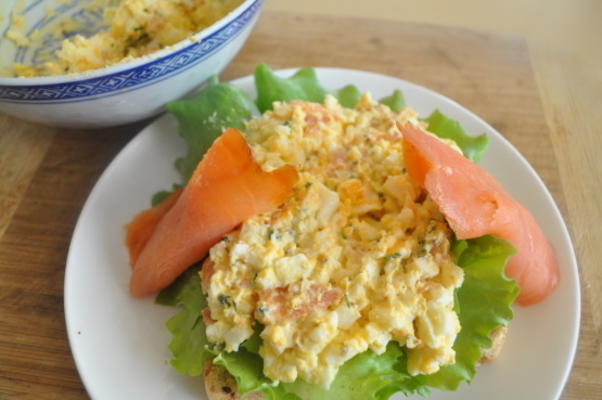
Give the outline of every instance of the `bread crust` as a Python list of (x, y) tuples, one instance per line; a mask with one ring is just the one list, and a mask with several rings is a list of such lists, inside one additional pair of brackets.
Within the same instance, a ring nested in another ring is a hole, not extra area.
[(248, 393), (241, 396), (237, 392), (237, 386), (234, 378), (221, 366), (213, 364), (211, 360), (207, 360), (204, 366), (203, 374), (204, 378), (205, 388), (208, 400), (266, 400), (262, 392), (256, 392)]

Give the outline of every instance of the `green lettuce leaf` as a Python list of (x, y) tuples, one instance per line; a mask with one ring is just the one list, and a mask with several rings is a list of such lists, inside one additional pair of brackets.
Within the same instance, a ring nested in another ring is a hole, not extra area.
[(361, 96), (360, 90), (354, 85), (348, 85), (331, 93), (337, 98), (339, 102), (343, 107), (350, 108), (354, 108), (357, 104)]
[(391, 95), (383, 98), (379, 100), (379, 103), (387, 105), (390, 109), (394, 111), (398, 111), (405, 106), (405, 100), (403, 94), (400, 90), (396, 89)]
[(378, 355), (371, 351), (367, 351), (356, 356), (342, 365), (339, 370), (337, 375), (330, 388), (326, 390), (320, 386), (306, 383), (299, 379), (294, 383), (281, 384), (287, 392), (297, 394), (301, 399), (329, 400), (335, 398), (353, 400), (387, 400), (392, 393), (401, 392), (409, 396), (418, 390), (412, 377), (402, 371), (405, 364), (405, 356), (400, 346), (395, 342), (390, 342), (384, 354)]
[(205, 297), (201, 291), (199, 272), (201, 263), (193, 265), (189, 268), (181, 275), (169, 286), (159, 292), (155, 299), (155, 303), (158, 304), (168, 306), (180, 306), (178, 305), (191, 306), (197, 303), (205, 304)]
[(477, 363), (481, 357), (481, 349), (491, 347), (490, 332), (499, 325), (507, 325), (514, 315), (511, 306), (520, 291), (514, 280), (505, 277), (504, 270), (507, 260), (515, 253), (515, 249), (506, 241), (490, 236), (485, 236), (471, 240), (457, 242), (454, 247), (458, 265), (464, 269), (464, 283), (457, 291), (461, 329), (455, 341), (456, 364), (442, 367), (436, 374), (419, 376), (419, 381), (424, 385), (444, 390), (455, 390), (462, 381), (471, 382), (475, 374)]
[(171, 190), (166, 190), (160, 191), (154, 194), (151, 199), (151, 206), (155, 206), (161, 203), (162, 202), (170, 195), (175, 191), (181, 188), (183, 186), (180, 184), (173, 184)]
[(237, 393), (242, 394), (258, 391), (262, 391), (267, 400), (301, 400), (296, 395), (289, 393), (280, 385), (274, 385), (272, 381), (265, 377), (263, 373), (263, 360), (258, 354), (250, 351), (243, 347), (236, 352), (230, 353), (223, 352), (218, 354), (213, 360), (214, 364), (223, 366), (234, 378), (237, 384)]
[(152, 196), (151, 201), (151, 206), (153, 207), (163, 202), (172, 192), (173, 191), (163, 190), (158, 192), (157, 192)]
[(254, 73), (255, 83), (257, 94), (256, 104), (262, 113), (272, 108), (273, 102), (278, 101), (304, 100), (319, 103), (323, 101), (324, 97), (328, 92), (319, 84), (314, 68), (308, 68), (299, 69), (294, 75), (288, 78), (282, 78), (276, 75), (266, 64), (262, 63), (257, 66)]
[[(304, 68), (300, 69), (288, 78), (282, 78), (276, 75), (266, 64), (262, 63), (257, 66), (254, 73), (255, 83), (257, 94), (256, 103), (262, 113), (268, 110), (272, 109), (273, 102), (278, 101), (284, 102), (294, 100), (302, 100), (319, 103), (322, 103), (326, 94), (330, 94), (337, 98), (341, 105), (348, 108), (352, 108), (356, 106), (361, 96), (360, 90), (354, 85), (350, 84), (338, 90), (328, 91), (319, 81), (313, 68)], [(399, 111), (405, 104), (401, 90), (396, 90), (390, 95), (380, 100), (380, 103), (385, 104), (395, 111)]]
[(159, 293), (156, 299), (156, 303), (173, 306), (181, 305), (182, 309), (175, 315), (167, 321), (166, 326), (172, 335), (172, 339), (168, 346), (174, 357), (169, 363), (179, 372), (193, 376), (200, 375), (205, 361), (213, 355), (206, 349), (209, 343), (205, 335), (205, 326), (202, 320), (201, 311), (207, 307), (206, 299), (201, 290), (201, 284), (199, 274), (199, 265), (190, 268), (171, 285)]
[(248, 339), (243, 342), (242, 345), (247, 351), (257, 354), (259, 353), (259, 349), (262, 343), (262, 339), (260, 338), (260, 334), (264, 327), (264, 326), (258, 323), (254, 327), (254, 334)]
[(185, 141), (187, 146), (187, 153), (185, 157), (176, 160), (176, 167), (185, 183), (188, 180), (194, 170), (204, 154), (218, 136), (228, 127), (244, 130), (244, 121), (259, 113), (254, 103), (246, 93), (232, 85), (227, 83), (219, 83), (217, 77), (213, 77), (204, 89), (194, 97), (190, 99), (173, 101), (166, 105), (167, 110), (175, 116), (179, 124), (179, 133)]
[(429, 392), (419, 385), (404, 371), (405, 365), (405, 356), (400, 346), (392, 342), (388, 346), (386, 351), (381, 356), (369, 351), (358, 355), (347, 362), (341, 367), (329, 390), (326, 390), (320, 386), (306, 383), (300, 379), (293, 383), (282, 383), (276, 386), (263, 375), (263, 361), (259, 355), (244, 348), (235, 353), (221, 353), (212, 361), (223, 367), (236, 379), (239, 394), (257, 391), (262, 391), (268, 400), (310, 399), (315, 400), (329, 400), (333, 397), (351, 400), (387, 400), (392, 393), (402, 392), (408, 395), (415, 393), (425, 394)]
[(454, 140), (462, 151), (465, 157), (474, 162), (478, 162), (482, 157), (488, 146), (489, 141), (487, 135), (483, 134), (479, 136), (472, 136), (468, 135), (457, 121), (447, 117), (438, 110), (434, 110), (424, 121), (428, 123), (427, 130), (441, 138), (450, 139)]

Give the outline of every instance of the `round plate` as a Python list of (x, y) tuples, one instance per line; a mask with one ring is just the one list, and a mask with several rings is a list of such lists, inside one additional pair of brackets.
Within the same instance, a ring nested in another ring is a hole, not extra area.
[[(122, 150), (105, 171), (90, 194), (77, 223), (69, 251), (65, 281), (65, 313), (70, 344), (81, 377), (90, 395), (96, 399), (198, 399), (204, 396), (202, 377), (189, 377), (178, 374), (168, 365), (171, 356), (167, 348), (170, 338), (164, 322), (177, 310), (153, 304), (153, 296), (140, 300), (129, 297), (128, 286), (130, 274), (123, 227), (137, 212), (149, 206), (149, 199), (156, 191), (168, 188), (179, 180), (172, 162), (186, 151), (173, 118), (167, 114), (145, 128)], [(512, 195), (532, 212), (556, 250), (561, 274), (560, 286), (542, 303), (529, 307), (517, 307), (502, 354), (494, 363), (480, 366), (472, 385), (463, 384), (456, 392), (433, 391), (432, 399), (514, 399), (549, 400), (558, 398), (567, 379), (575, 352), (579, 329), (580, 301), (577, 265), (571, 241), (561, 215), (550, 194), (534, 170), (517, 150), (487, 123), (455, 102), (427, 89), (399, 79), (361, 71), (317, 67), (318, 78), (333, 90), (351, 83), (379, 98), (391, 93), (393, 89), (401, 89), (408, 104), (424, 116), (436, 108), (460, 122), (467, 131), (476, 134), (484, 132), (490, 137), (490, 147), (480, 164), (500, 181)], [(231, 82), (254, 96), (252, 76)], [(278, 73), (288, 77), (294, 70), (282, 70)]]

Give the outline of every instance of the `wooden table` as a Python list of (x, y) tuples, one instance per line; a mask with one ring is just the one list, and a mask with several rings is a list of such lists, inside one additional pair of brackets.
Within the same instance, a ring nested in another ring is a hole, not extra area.
[[(456, 100), (482, 117), (504, 134), (528, 158), (547, 184), (569, 223), (578, 254), (583, 281), (583, 308), (580, 344), (572, 373), (562, 399), (600, 399), (602, 392), (602, 336), (600, 307), (602, 303), (602, 277), (596, 262), (602, 258), (600, 244), (602, 191), (600, 158), (593, 149), (602, 150), (601, 136), (593, 136), (593, 122), (585, 118), (586, 113), (564, 107), (572, 104), (556, 100), (546, 81), (563, 78), (564, 70), (554, 68), (534, 79), (529, 50), (523, 39), (432, 25), (333, 16), (266, 12), (243, 50), (222, 76), (227, 79), (250, 74), (256, 63), (265, 61), (275, 68), (309, 65), (332, 66), (361, 69), (397, 76), (427, 86)], [(65, 260), (72, 231), (81, 207), (99, 175), (118, 151), (142, 128), (142, 124), (93, 132), (84, 132), (43, 127), (0, 115), (0, 399), (60, 399), (85, 398), (86, 394), (73, 363), (65, 333), (62, 296)], [(567, 86), (564, 101), (568, 101), (575, 88)], [(594, 147), (581, 154), (584, 146)]]

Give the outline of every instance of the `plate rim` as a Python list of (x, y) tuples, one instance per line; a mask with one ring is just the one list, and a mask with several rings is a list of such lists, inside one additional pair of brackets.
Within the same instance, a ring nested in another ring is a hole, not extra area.
[[(321, 71), (363, 75), (373, 79), (393, 79), (405, 85), (426, 93), (462, 111), (491, 130), (511, 152), (513, 156), (521, 160), (527, 167), (536, 180), (547, 200), (551, 203), (553, 212), (559, 221), (560, 232), (563, 240), (568, 244), (570, 265), (570, 270), (574, 275), (574, 283), (571, 288), (575, 296), (575, 324), (571, 327), (570, 355), (563, 369), (562, 379), (558, 383), (554, 399), (559, 399), (565, 387), (573, 367), (580, 336), (581, 324), (581, 293), (579, 269), (573, 241), (565, 220), (554, 198), (538, 173), (525, 156), (500, 132), (479, 116), (453, 99), (422, 85), (394, 76), (371, 71), (346, 68), (312, 66), (319, 78)], [(129, 151), (140, 143), (156, 125), (171, 117), (168, 113), (164, 113), (136, 133), (110, 161), (94, 184), (78, 216), (76, 224), (71, 237), (65, 265), (65, 272), (63, 284), (63, 303), (65, 324), (69, 346), (79, 377), (87, 393), (92, 397), (91, 385), (83, 374), (82, 363), (74, 345), (71, 314), (69, 304), (73, 305), (68, 284), (70, 273), (73, 269), (74, 247), (75, 240), (81, 230), (85, 216), (91, 212), (91, 199), (95, 198), (103, 182), (108, 179), (117, 162)], [(253, 73), (233, 79), (226, 82), (239, 87), (253, 81)], [(303, 67), (291, 67), (273, 71), (279, 76), (288, 77)], [(323, 82), (327, 88), (329, 83)]]

